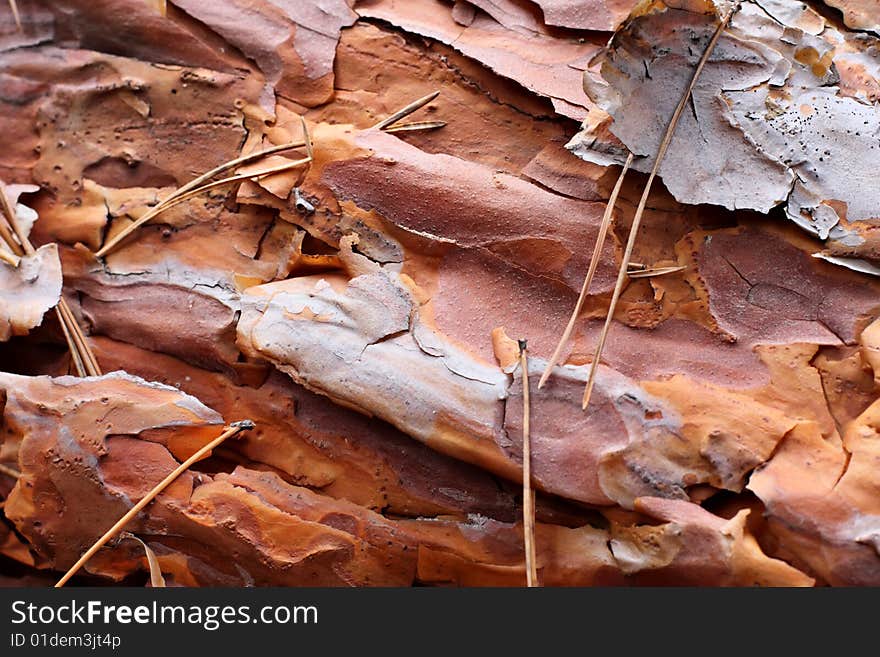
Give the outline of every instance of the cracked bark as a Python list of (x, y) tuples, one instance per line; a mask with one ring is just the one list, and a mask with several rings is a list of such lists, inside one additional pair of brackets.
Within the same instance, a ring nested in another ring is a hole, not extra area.
[[(574, 15), (567, 1), (539, 0), (530, 12), (513, 3), (370, 0), (318, 16), (311, 1), (283, 11), (270, 2), (173, 3), (162, 21), (135, 2), (56, 3), (49, 9), (20, 0), (27, 38), (4, 33), (1, 129), (20, 138), (0, 155), (0, 171), (11, 182), (37, 182), (23, 200), (39, 214), (33, 234), (42, 251), (59, 253), (49, 293), (26, 295), (40, 311), (63, 290), (87, 323), (105, 376), (83, 381), (68, 377), (55, 327), (20, 322), (0, 348), (1, 463), (22, 472), (19, 484), (4, 483), (0, 552), (36, 573), (62, 570), (136, 500), (225, 423), (248, 416), (257, 428), (204, 460), (148, 507), (132, 528), (154, 551), (167, 582), (179, 585), (520, 585), (525, 581), (521, 524), (521, 383), (509, 374), (510, 336), (527, 338), (535, 383), (573, 304), (615, 171), (607, 157), (628, 146), (649, 166), (655, 132), (712, 22), (678, 8), (625, 20), (631, 2), (590, 1), (591, 12)], [(540, 576), (545, 585), (787, 585), (880, 583), (877, 477), (880, 282), (810, 256), (822, 247), (812, 233), (827, 227), (826, 255), (873, 257), (873, 238), (858, 215), (862, 189), (839, 190), (841, 176), (864, 169), (863, 135), (842, 137), (853, 157), (817, 156), (799, 164), (788, 137), (775, 143), (767, 126), (801, 131), (810, 147), (856, 126), (839, 111), (851, 104), (870, 121), (880, 89), (874, 38), (833, 27), (794, 0), (747, 2), (691, 99), (663, 188), (651, 199), (634, 257), (648, 266), (685, 266), (673, 275), (628, 283), (601, 367), (593, 412), (581, 413), (580, 394), (619, 252), (613, 236), (565, 358), (543, 389), (531, 386), (532, 469), (538, 494), (536, 539)], [(303, 113), (316, 148), (309, 170), (254, 181), (191, 199), (139, 230), (100, 262), (88, 253), (177, 187), (228, 158), (300, 138)], [(143, 550), (129, 541), (106, 547), (85, 567), (89, 577), (112, 581), (147, 579)], [(443, 129), (390, 135), (368, 129), (383, 117), (437, 88), (442, 94), (411, 120), (445, 120)], [(615, 214), (614, 236), (627, 232), (643, 178), (627, 180)], [(572, 118), (584, 121), (577, 154), (599, 153), (589, 165), (564, 149), (578, 129)], [(743, 208), (766, 210), (782, 201), (800, 221), (785, 222)], [(590, 61), (609, 37), (586, 19), (616, 31), (604, 64)], [(797, 117), (809, 103), (819, 118)]]

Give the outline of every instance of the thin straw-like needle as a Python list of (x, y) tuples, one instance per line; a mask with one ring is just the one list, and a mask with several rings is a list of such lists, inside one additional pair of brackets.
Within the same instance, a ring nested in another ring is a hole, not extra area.
[(244, 420), (230, 425), (216, 438), (201, 448), (180, 465), (157, 485), (125, 514), (97, 541), (93, 544), (56, 584), (55, 588), (63, 587), (76, 572), (102, 547), (119, 532), (142, 510), (179, 476), (196, 462), (227, 439), (245, 430), (251, 430), (255, 425), (251, 420)]
[(75, 316), (63, 296), (57, 304), (56, 309), (65, 322), (81, 357), (87, 376), (100, 376), (101, 372), (100, 368), (94, 355), (90, 348)]
[(373, 128), (383, 130), (396, 123), (432, 101), (439, 96), (440, 91), (438, 90), (419, 99), (411, 103), (379, 122)]
[[(18, 243), (16, 238), (13, 235), (9, 226), (7, 224), (5, 207), (2, 213), (3, 216), (0, 222), (0, 237), (7, 245), (13, 254), (20, 257), (25, 254), (23, 247)], [(7, 202), (4, 194), (0, 192), (0, 199), (2, 199), (2, 204), (6, 204)]]
[(303, 138), (306, 150), (307, 155), (309, 159), (314, 159), (314, 153), (313, 144), (309, 133), (307, 124), (304, 116), (300, 115), (301, 125), (302, 123)]
[(78, 376), (83, 377), (89, 376), (84, 364), (76, 343), (68, 326), (67, 321), (60, 308), (56, 305), (55, 310), (59, 323), (61, 327)]
[[(202, 191), (201, 185), (211, 178), (225, 171), (275, 153), (282, 151), (305, 146), (309, 152), (309, 161), (313, 148), (311, 140), (306, 127), (304, 118), (300, 117), (303, 123), (304, 140), (275, 146), (230, 160), (199, 176), (173, 192), (154, 207), (108, 240), (94, 255), (99, 258), (103, 257), (129, 235), (180, 199), (189, 198), (195, 194), (187, 194), (197, 188)], [(436, 91), (411, 103), (380, 122), (373, 127), (383, 130), (427, 104), (439, 95), (440, 91)], [(258, 176), (257, 173), (241, 178), (231, 177), (218, 182), (212, 186)], [(427, 129), (441, 126), (429, 123), (419, 127), (414, 126), (409, 129)]]
[(549, 360), (539, 381), (538, 388), (542, 388), (551, 374), (553, 369), (559, 362), (563, 350), (568, 342), (583, 305), (587, 297), (590, 286), (598, 266), (601, 253), (611, 221), (614, 209), (626, 175), (633, 162), (634, 156), (630, 153), (619, 176), (607, 203), (597, 236), (587, 274), (583, 284), (573, 312), (552, 356)]
[(627, 274), (629, 278), (633, 279), (648, 278), (661, 276), (682, 271), (687, 268), (685, 266), (669, 266), (665, 267), (651, 268), (632, 270), (628, 270)]
[(163, 202), (167, 202), (176, 196), (191, 190), (199, 186), (207, 180), (223, 172), (236, 167), (282, 151), (298, 148), (305, 146), (305, 141), (298, 141), (296, 142), (290, 142), (271, 147), (236, 158), (218, 166), (185, 184), (174, 192)]
[(530, 389), (527, 350), (527, 344), (526, 340), (519, 340), (520, 354), (520, 368), (522, 379), (523, 411), (523, 520), (524, 542), (526, 565), (527, 587), (538, 587), (536, 556), (535, 535), (535, 503), (534, 490), (531, 483), (530, 413)]
[[(102, 373), (80, 327), (68, 305), (62, 295), (56, 307), (56, 311), (75, 364), (79, 376), (96, 376)], [(11, 236), (4, 234), (3, 237), (11, 249), (16, 250), (17, 244), (24, 254), (33, 255), (36, 251), (20, 223), (7, 197), (4, 189), (0, 186), (0, 211), (17, 239), (18, 245)]]
[(22, 240), (23, 231), (17, 222), (17, 218), (15, 212), (10, 203), (4, 189), (0, 186), (0, 212), (3, 215), (4, 221), (0, 222), (0, 235), (7, 244), (14, 254), (21, 256), (26, 254), (31, 255), (34, 251), (33, 247), (29, 251), (25, 245), (26, 237)]
[(279, 152), (305, 146), (304, 141), (286, 143), (275, 146), (230, 160), (201, 175), (177, 189), (138, 219), (115, 235), (95, 253), (95, 257), (103, 257), (120, 242), (142, 225), (146, 223), (157, 215), (176, 199), (196, 188), (209, 179), (223, 172), (236, 167)]
[(432, 130), (444, 127), (448, 124), (444, 121), (421, 121), (423, 122), (400, 123), (390, 126), (384, 129), (385, 132), (390, 133), (409, 132), (413, 131)]
[(680, 118), (707, 62), (736, 9), (735, 8), (728, 11), (717, 27), (695, 70), (693, 75), (675, 110), (662, 140), (653, 166), (638, 206), (629, 235), (605, 323), (601, 332), (591, 367), (583, 398), (582, 406), (585, 410), (589, 403), (605, 342), (626, 277), (629, 263), (640, 223), (649, 198), (653, 182), (657, 175), (664, 157), (672, 140)]
[(9, 0), (9, 4), (16, 24), (19, 31), (23, 31), (23, 28), (17, 4), (17, 0)]
[(12, 478), (17, 479), (21, 477), (21, 473), (13, 468), (0, 463), (0, 473), (4, 474)]
[[(18, 243), (7, 223), (6, 217), (8, 216), (5, 206), (0, 217), (0, 238), (8, 247), (12, 254), (19, 258), (25, 254), (24, 248)], [(0, 205), (7, 206), (8, 204), (5, 194), (0, 189)]]
[(119, 538), (129, 538), (138, 542), (142, 547), (147, 558), (150, 575), (151, 585), (154, 588), (166, 588), (166, 582), (161, 572), (161, 568), (157, 558), (153, 550), (141, 539), (137, 536), (129, 532), (122, 532)]
[(179, 196), (162, 207), (160, 211), (163, 211), (171, 207), (192, 197), (214, 188), (236, 182), (258, 178), (286, 171), (303, 165), (311, 161), (311, 158), (307, 157), (297, 160), (288, 162), (258, 171), (238, 174), (214, 181), (208, 183)]
[(12, 266), (17, 268), (20, 263), (20, 257), (10, 252), (5, 249), (0, 249), (0, 260)]

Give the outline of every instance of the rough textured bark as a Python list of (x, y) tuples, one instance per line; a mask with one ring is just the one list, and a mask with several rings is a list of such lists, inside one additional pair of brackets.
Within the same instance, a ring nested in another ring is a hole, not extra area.
[[(869, 3), (841, 2), (842, 17), (795, 0), (744, 1), (693, 92), (642, 222), (632, 266), (675, 269), (668, 275), (627, 280), (587, 412), (581, 410), (582, 391), (633, 214), (666, 124), (718, 19), (709, 2), (505, 0), (169, 1), (166, 17), (140, 0), (19, 0), (23, 31), (0, 4), (0, 128), (10, 144), (0, 152), (0, 178), (38, 250), (17, 266), (0, 261), (0, 580), (42, 586), (66, 569), (157, 483), (232, 421), (253, 419), (256, 429), (224, 444), (181, 476), (125, 528), (147, 545), (169, 586), (525, 585), (521, 502), (523, 395), (516, 340), (528, 339), (532, 484), (537, 492), (536, 552), (542, 585), (880, 585), (878, 432), (880, 427), (880, 296), (876, 164), (880, 148), (880, 49)], [(93, 253), (187, 182), (234, 157), (305, 138), (302, 119), (312, 146), (292, 148), (226, 172), (253, 176), (174, 203), (99, 259)], [(537, 384), (580, 291), (606, 202), (628, 151), (637, 169), (625, 181), (595, 280), (562, 360), (542, 389)], [(143, 545), (123, 537), (106, 544), (73, 581), (146, 583), (150, 573)], [(63, 334), (51, 310), (64, 295), (106, 375), (75, 378)], [(401, 122), (444, 122), (397, 132), (374, 128), (384, 117), (436, 89), (441, 95)], [(308, 156), (306, 165), (263, 177), (260, 171)]]

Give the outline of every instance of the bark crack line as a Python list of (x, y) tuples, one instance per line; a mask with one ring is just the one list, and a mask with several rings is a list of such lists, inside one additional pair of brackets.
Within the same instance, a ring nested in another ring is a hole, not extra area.
[(501, 75), (486, 66), (481, 62), (463, 53), (452, 45), (438, 39), (413, 33), (384, 20), (370, 17), (361, 17), (360, 21), (373, 25), (384, 31), (396, 33), (405, 37), (407, 46), (417, 51), (418, 57), (426, 57), (441, 65), (455, 75), (463, 83), (475, 89), (487, 98), (494, 104), (511, 109), (536, 121), (561, 122), (555, 112), (551, 111), (546, 115), (535, 115), (515, 105), (502, 101), (487, 90), (477, 81), (467, 75), (444, 55), (431, 53), (428, 49), (418, 49), (411, 42), (412, 38), (416, 36), (431, 44), (439, 44), (451, 48), (463, 57), (481, 66), (489, 73), (517, 86), (525, 92), (538, 98), (554, 99), (566, 102), (571, 102), (561, 98), (541, 95), (526, 87), (516, 80)]

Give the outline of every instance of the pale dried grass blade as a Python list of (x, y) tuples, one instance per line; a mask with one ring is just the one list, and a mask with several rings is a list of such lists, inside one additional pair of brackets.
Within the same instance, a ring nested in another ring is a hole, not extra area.
[[(98, 258), (103, 257), (137, 229), (179, 201), (192, 196), (189, 192), (193, 192), (211, 178), (236, 167), (275, 153), (301, 147), (306, 147), (309, 155), (308, 161), (312, 161), (313, 145), (304, 120), (302, 116), (305, 141), (291, 142), (275, 146), (230, 160), (199, 176), (175, 191), (107, 241), (94, 255)], [(391, 126), (436, 98), (441, 92), (436, 91), (407, 105), (373, 127), (382, 130), (388, 130)], [(401, 126), (398, 130), (421, 130), (442, 127), (445, 122), (424, 122), (420, 124), (410, 124), (405, 128)], [(238, 179), (234, 176), (217, 182), (214, 186), (231, 182)]]
[(8, 476), (17, 480), (21, 476), (20, 472), (10, 467), (0, 463), (0, 473)]
[(298, 141), (294, 142), (289, 142), (271, 147), (232, 159), (199, 176), (181, 187), (159, 204), (168, 202), (177, 196), (195, 188), (211, 178), (224, 172), (242, 165), (255, 161), (264, 157), (284, 151), (303, 147), (306, 145), (304, 141)]
[(735, 5), (725, 15), (719, 23), (696, 68), (692, 77), (675, 110), (662, 140), (653, 166), (638, 206), (629, 235), (606, 319), (598, 341), (584, 393), (582, 406), (585, 410), (589, 403), (602, 353), (614, 314), (627, 274), (627, 266), (631, 257), (639, 226), (650, 195), (651, 189), (674, 134), (681, 116), (704, 68), (736, 9)]
[[(14, 255), (19, 257), (25, 255), (24, 250), (12, 233), (6, 219), (6, 214), (4, 210), (2, 220), (0, 223), (0, 237)], [(0, 199), (5, 200), (5, 194), (0, 193)]]
[(227, 439), (243, 431), (252, 429), (255, 425), (251, 420), (244, 420), (230, 425), (216, 438), (198, 450), (151, 490), (110, 528), (101, 538), (97, 540), (65, 574), (56, 584), (55, 588), (63, 587), (97, 551), (116, 535), (139, 513), (186, 470)]
[(538, 587), (535, 538), (535, 497), (531, 481), (530, 409), (530, 388), (527, 349), (527, 344), (526, 340), (519, 340), (520, 354), (520, 366), (522, 381), (523, 409), (523, 420), (522, 424), (523, 438), (523, 524), (527, 587)]
[(306, 150), (307, 155), (310, 160), (314, 160), (314, 152), (313, 145), (305, 117), (300, 114), (301, 125), (302, 123), (303, 138)]
[(56, 306), (55, 311), (63, 332), (74, 366), (79, 377), (86, 377), (88, 374), (81, 355), (68, 326), (67, 321), (60, 308)]
[(13, 15), (17, 28), (21, 32), (23, 32), (23, 27), (20, 16), (17, 4), (17, 0), (9, 0), (9, 5)]
[(155, 553), (144, 541), (134, 534), (129, 532), (122, 532), (121, 537), (126, 538), (133, 539), (140, 543), (144, 550), (148, 563), (150, 574), (150, 580), (152, 588), (166, 588), (166, 583), (161, 571), (159, 563)]
[(161, 210), (165, 210), (211, 189), (240, 181), (257, 179), (290, 170), (304, 165), (312, 161), (310, 157), (306, 157), (301, 159), (278, 165), (259, 171), (238, 174), (205, 184), (178, 197), (168, 204), (163, 206)]
[(57, 309), (65, 322), (82, 360), (87, 376), (100, 376), (102, 372), (81, 328), (66, 300), (62, 297), (57, 305)]
[(10, 252), (5, 249), (0, 249), (0, 260), (8, 264), (13, 267), (17, 268), (20, 263), (20, 257)]
[(0, 211), (4, 220), (0, 222), (0, 236), (7, 245), (14, 255), (20, 256), (25, 255), (27, 251), (18, 236), (18, 230), (16, 230), (17, 222), (14, 209), (12, 208), (5, 191), (4, 187), (0, 184)]
[(539, 380), (538, 389), (542, 388), (551, 374), (554, 367), (559, 363), (563, 351), (568, 342), (584, 303), (588, 295), (589, 289), (597, 269), (600, 257), (612, 219), (613, 214), (625, 177), (633, 162), (634, 156), (630, 153), (618, 178), (608, 201), (601, 221), (589, 267), (576, 304), (563, 333)]
[(432, 101), (439, 96), (440, 91), (438, 90), (415, 101), (402, 108), (373, 126), (374, 129), (385, 130), (407, 116), (411, 114)]
[(661, 276), (685, 270), (687, 266), (666, 266), (668, 267), (648, 268), (642, 268), (635, 270), (628, 270), (627, 276), (632, 279), (637, 279)]
[[(0, 186), (0, 208), (8, 224), (15, 236), (15, 238), (23, 250), (24, 254), (31, 255), (36, 252), (18, 221), (14, 208), (12, 207), (6, 194), (5, 187)], [(11, 248), (14, 248), (14, 244), (4, 237)]]
[[(100, 368), (75, 317), (63, 297), (59, 301), (56, 310), (77, 371), (80, 376), (97, 376), (101, 374)], [(22, 228), (3, 188), (0, 185), (0, 210), (19, 243), (24, 254), (31, 255), (36, 252), (32, 244)], [(4, 239), (11, 249), (15, 250), (15, 242), (11, 236), (3, 235)]]
[(421, 122), (415, 122), (393, 125), (384, 129), (385, 132), (392, 133), (416, 131), (439, 129), (446, 126), (448, 122), (442, 121), (423, 121)]
[(305, 146), (305, 142), (298, 141), (281, 144), (230, 160), (201, 175), (177, 189), (138, 219), (108, 240), (94, 255), (99, 258), (104, 256), (130, 234), (159, 214), (176, 200), (188, 192), (197, 188), (210, 179), (219, 174), (239, 166), (282, 151), (298, 148)]

